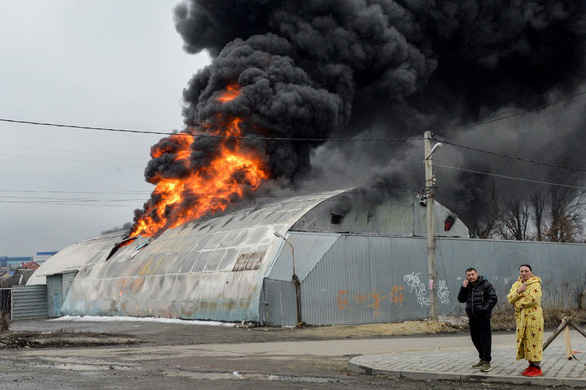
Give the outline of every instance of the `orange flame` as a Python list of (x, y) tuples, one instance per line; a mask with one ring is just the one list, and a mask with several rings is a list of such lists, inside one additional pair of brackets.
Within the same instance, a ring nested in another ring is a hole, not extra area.
[(237, 84), (232, 84), (228, 85), (226, 89), (227, 89), (217, 100), (223, 103), (230, 101), (234, 99), (238, 96), (240, 92), (239, 87)]
[[(224, 135), (235, 137), (228, 143), (224, 138), (220, 146), (220, 152), (217, 157), (212, 160), (210, 164), (197, 170), (185, 178), (175, 178), (171, 179), (160, 177), (155, 180), (157, 184), (150, 198), (157, 199), (156, 204), (151, 206), (133, 226), (130, 237), (139, 235), (148, 236), (154, 236), (162, 229), (173, 228), (200, 217), (205, 214), (213, 214), (224, 210), (234, 200), (243, 196), (246, 188), (255, 189), (260, 185), (262, 181), (268, 179), (269, 175), (261, 158), (250, 151), (242, 150), (240, 138), (242, 134), (240, 128), (242, 118), (235, 117), (225, 121)], [(188, 167), (191, 152), (190, 148), (193, 138), (186, 134), (173, 135), (175, 144), (180, 146), (180, 150), (153, 150), (151, 154), (155, 158), (166, 152), (171, 152), (176, 156), (175, 161), (183, 160)], [(238, 86), (228, 86), (227, 91), (217, 99), (222, 102), (233, 100), (239, 93)], [(169, 216), (168, 209), (181, 210), (179, 215), (175, 215), (172, 210)]]

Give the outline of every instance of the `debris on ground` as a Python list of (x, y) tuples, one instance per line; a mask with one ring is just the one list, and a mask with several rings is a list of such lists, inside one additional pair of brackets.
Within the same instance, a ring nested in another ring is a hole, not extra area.
[(116, 335), (104, 333), (76, 332), (56, 331), (58, 332), (34, 332), (30, 331), (20, 332), (9, 332), (0, 332), (0, 349), (5, 348), (41, 348), (64, 347), (80, 347), (121, 345), (136, 344), (144, 342), (136, 337), (127, 335)]

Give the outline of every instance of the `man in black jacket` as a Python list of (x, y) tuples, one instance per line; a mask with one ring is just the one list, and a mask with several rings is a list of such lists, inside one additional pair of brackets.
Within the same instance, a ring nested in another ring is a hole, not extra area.
[(469, 328), (472, 341), (479, 354), (480, 361), (472, 366), (474, 368), (480, 368), (482, 372), (487, 372), (491, 370), (490, 362), (491, 360), (491, 346), (492, 340), (490, 320), (491, 316), (491, 312), (498, 300), (495, 290), (491, 283), (483, 277), (478, 275), (477, 271), (473, 268), (466, 269), (466, 279), (463, 283), (458, 295), (458, 301), (466, 304), (465, 310), (469, 318)]

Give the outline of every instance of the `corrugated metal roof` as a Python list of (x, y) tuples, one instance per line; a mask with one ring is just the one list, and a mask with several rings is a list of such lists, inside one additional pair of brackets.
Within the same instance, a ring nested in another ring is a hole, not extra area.
[[(293, 197), (285, 200), (237, 211), (165, 231), (161, 236), (139, 250), (135, 244), (121, 248), (108, 260), (103, 256), (93, 263), (86, 262), (72, 282), (62, 307), (63, 314), (96, 314), (192, 318), (237, 321), (244, 319), (254, 321), (258, 320), (260, 291), (266, 270), (282, 244), (282, 239), (275, 236), (274, 232), (285, 234), (292, 224), (308, 211), (324, 200), (336, 195), (343, 191), (333, 191), (319, 194)], [(66, 256), (55, 255), (47, 263), (67, 257), (65, 261), (80, 264), (71, 258), (79, 256), (86, 257), (91, 255), (82, 244), (68, 251)]]
[(105, 258), (111, 250), (114, 245), (121, 240), (126, 232), (118, 232), (100, 236), (79, 242), (64, 249), (45, 261), (36, 271), (27, 283), (27, 285), (46, 284), (46, 276), (55, 274), (78, 271), (85, 265), (91, 265)]
[[(332, 246), (340, 236), (340, 234), (317, 233), (289, 232), (285, 237), (294, 248), (295, 256), (295, 267), (298, 278), (302, 281), (313, 269), (323, 256)], [(282, 240), (281, 250), (276, 260), (271, 266), (267, 273), (269, 279), (288, 281), (292, 280), (293, 261), (291, 248)]]

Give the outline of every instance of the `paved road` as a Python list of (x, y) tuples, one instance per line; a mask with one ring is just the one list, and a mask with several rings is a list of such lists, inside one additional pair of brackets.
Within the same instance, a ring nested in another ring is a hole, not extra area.
[[(138, 335), (149, 342), (140, 345), (90, 348), (63, 348), (0, 350), (0, 389), (43, 389), (47, 388), (96, 390), (101, 389), (162, 389), (169, 390), (189, 388), (216, 389), (232, 388), (237, 389), (261, 388), (278, 389), (328, 389), (351, 388), (355, 390), (387, 388), (413, 390), (429, 386), (429, 382), (394, 377), (357, 374), (347, 370), (349, 359), (366, 359), (370, 356), (418, 360), (425, 356), (436, 356), (443, 362), (456, 357), (465, 360), (475, 355), (468, 334), (360, 339), (312, 339), (311, 332), (301, 329), (277, 330), (243, 329), (149, 323), (105, 323), (59, 324), (49, 321), (14, 322), (12, 330), (49, 330), (63, 329)], [(502, 364), (515, 364), (514, 357), (506, 351), (514, 342), (514, 333), (508, 332), (494, 335), (495, 353), (502, 353)], [(434, 389), (446, 390), (474, 384), (433, 379)], [(512, 389), (510, 384), (485, 382), (482, 388), (495, 389)], [(525, 384), (515, 384), (514, 389), (531, 389), (530, 383)], [(578, 341), (582, 337), (572, 334), (572, 340)], [(460, 380), (479, 380), (460, 376)], [(584, 354), (577, 354), (581, 360)]]

